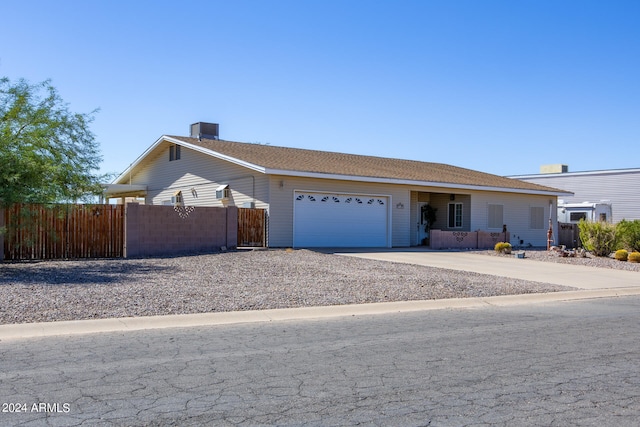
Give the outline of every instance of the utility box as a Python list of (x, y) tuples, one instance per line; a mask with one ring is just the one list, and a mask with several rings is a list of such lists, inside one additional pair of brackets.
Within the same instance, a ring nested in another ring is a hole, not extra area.
[(215, 123), (198, 122), (190, 125), (190, 137), (195, 138), (201, 139), (202, 138), (216, 140), (220, 138), (218, 138), (219, 132), (219, 125)]
[(582, 218), (586, 221), (595, 222), (602, 221), (607, 222), (611, 222), (612, 218), (612, 204), (605, 202), (564, 203), (563, 201), (559, 201), (558, 206), (558, 222), (563, 223), (570, 223), (577, 224)]

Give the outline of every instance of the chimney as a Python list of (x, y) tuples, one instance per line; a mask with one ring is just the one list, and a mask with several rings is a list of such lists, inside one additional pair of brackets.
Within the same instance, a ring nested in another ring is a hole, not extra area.
[(190, 126), (190, 136), (193, 138), (198, 138), (199, 140), (203, 138), (216, 140), (219, 139), (219, 125), (216, 123), (197, 122)]

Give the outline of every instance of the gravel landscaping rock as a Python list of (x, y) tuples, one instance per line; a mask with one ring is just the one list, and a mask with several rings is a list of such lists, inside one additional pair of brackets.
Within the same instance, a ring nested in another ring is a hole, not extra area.
[(195, 313), (284, 308), (431, 299), (475, 297), (560, 291), (572, 288), (474, 273), (340, 256), (308, 250), (279, 250), (273, 249), (163, 258), (53, 261), (0, 263), (0, 324)]
[[(575, 265), (582, 265), (603, 268), (615, 269), (640, 272), (640, 263), (624, 262), (616, 260), (612, 255), (608, 257), (597, 257), (587, 253), (585, 257), (560, 257), (557, 253), (543, 249), (523, 249), (519, 250), (514, 250), (513, 253), (520, 252), (524, 252), (525, 259), (548, 262), (552, 262)], [(514, 255), (508, 255), (500, 254), (492, 250), (482, 250), (480, 251), (470, 251), (468, 252), (484, 254), (492, 256), (509, 257), (513, 257)]]

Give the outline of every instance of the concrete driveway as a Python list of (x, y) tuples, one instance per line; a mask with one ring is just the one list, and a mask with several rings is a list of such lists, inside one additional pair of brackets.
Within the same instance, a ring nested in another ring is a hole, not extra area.
[(374, 250), (337, 250), (331, 252), (337, 255), (351, 256), (385, 261), (405, 263), (486, 274), (575, 287), (581, 289), (590, 290), (640, 287), (640, 276), (637, 272), (600, 268), (578, 265), (572, 265), (523, 259), (490, 256), (474, 253), (442, 251), (430, 251), (419, 249), (404, 248), (400, 249)]

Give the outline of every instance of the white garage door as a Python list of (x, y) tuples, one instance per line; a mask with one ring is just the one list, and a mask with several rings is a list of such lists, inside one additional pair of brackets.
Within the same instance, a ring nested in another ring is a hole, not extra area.
[(336, 194), (328, 193), (303, 192), (294, 192), (294, 247), (389, 247), (388, 216), (388, 197), (382, 196)]

